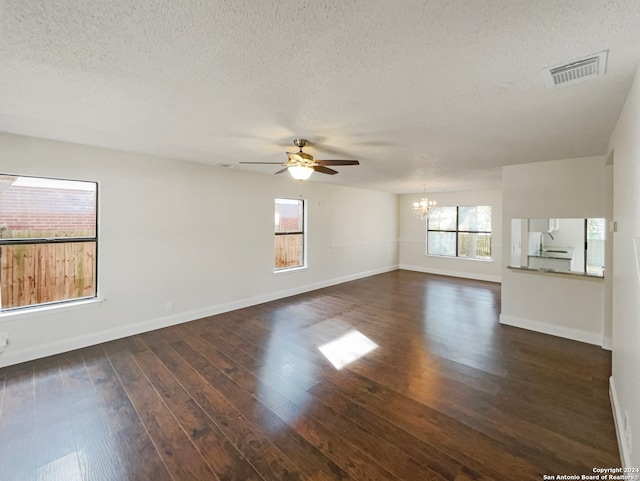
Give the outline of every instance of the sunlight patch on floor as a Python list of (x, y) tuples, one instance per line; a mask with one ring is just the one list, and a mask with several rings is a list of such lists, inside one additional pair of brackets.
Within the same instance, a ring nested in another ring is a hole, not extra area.
[(364, 356), (379, 347), (377, 344), (357, 330), (352, 330), (338, 338), (318, 347), (321, 352), (337, 370), (339, 370), (351, 363)]

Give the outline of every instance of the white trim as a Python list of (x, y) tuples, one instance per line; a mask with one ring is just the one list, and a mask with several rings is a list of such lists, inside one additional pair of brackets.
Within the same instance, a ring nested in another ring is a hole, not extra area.
[(594, 332), (571, 328), (523, 318), (504, 314), (500, 314), (500, 323), (502, 324), (529, 330), (559, 337), (596, 345), (601, 346), (603, 341), (602, 334)]
[(85, 299), (64, 301), (64, 302), (40, 305), (33, 306), (29, 306), (22, 308), (0, 312), (0, 322), (12, 320), (17, 317), (26, 316), (32, 317), (53, 313), (51, 312), (68, 311), (92, 307), (98, 307), (106, 299), (100, 298)]
[(272, 274), (274, 275), (278, 275), (297, 272), (307, 270), (309, 267), (306, 265), (302, 265), (304, 266), (299, 266), (287, 268), (274, 269)]
[(493, 263), (495, 259), (491, 258), (487, 259), (483, 258), (476, 258), (460, 256), (447, 255), (431, 254), (425, 253), (423, 256), (431, 258), (450, 259), (455, 259), (465, 261), (475, 261), (480, 262)]
[(6, 366), (61, 353), (149, 331), (183, 323), (218, 314), (272, 301), (315, 290), (379, 274), (393, 271), (398, 269), (397, 264), (386, 267), (362, 272), (277, 292), (194, 310), (154, 319), (144, 321), (120, 327), (82, 335), (71, 338), (12, 351), (10, 344), (0, 354), (0, 367)]
[(477, 280), (501, 283), (501, 277), (499, 276), (488, 275), (457, 271), (442, 269), (436, 269), (428, 267), (400, 264), (399, 269), (421, 272), (447, 276), (457, 277)]
[(612, 351), (612, 338), (603, 336), (602, 340), (601, 347), (606, 350)]
[[(274, 264), (273, 274), (288, 272), (293, 272), (306, 269), (308, 268), (308, 207), (309, 201), (305, 198), (274, 197), (274, 213), (277, 214), (275, 207), (277, 200), (289, 200), (293, 204), (302, 201), (303, 223), (302, 229), (303, 243), (302, 252), (303, 254), (302, 265), (277, 269)], [(275, 231), (274, 234), (274, 251), (275, 249), (277, 236)], [(294, 233), (283, 233), (284, 235), (288, 234), (295, 235)], [(300, 235), (300, 232), (296, 233)]]
[(623, 431), (624, 427), (624, 420), (622, 416), (622, 411), (619, 404), (613, 376), (609, 377), (609, 391), (613, 415), (614, 423), (618, 444), (620, 457), (623, 469), (632, 467), (628, 450)]
[(364, 242), (344, 243), (340, 244), (336, 244), (332, 243), (330, 247), (333, 249), (341, 248), (356, 247), (361, 247), (370, 245), (374, 245), (384, 243), (384, 244), (389, 243), (395, 243), (399, 241), (391, 239), (389, 240), (379, 240)]

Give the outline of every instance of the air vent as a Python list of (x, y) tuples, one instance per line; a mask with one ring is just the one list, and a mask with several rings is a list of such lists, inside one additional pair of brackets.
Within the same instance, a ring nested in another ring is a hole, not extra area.
[(550, 89), (578, 84), (583, 81), (596, 77), (605, 73), (606, 69), (607, 51), (602, 52), (564, 64), (554, 66), (543, 69), (543, 74), (546, 86)]

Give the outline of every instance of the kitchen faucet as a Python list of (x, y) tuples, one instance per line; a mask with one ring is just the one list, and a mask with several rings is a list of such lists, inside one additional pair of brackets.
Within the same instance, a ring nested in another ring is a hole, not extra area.
[(540, 235), (540, 241), (539, 250), (542, 254), (543, 250), (543, 242), (544, 234), (548, 234), (551, 238), (553, 240), (555, 240), (553, 236), (550, 232), (541, 232)]

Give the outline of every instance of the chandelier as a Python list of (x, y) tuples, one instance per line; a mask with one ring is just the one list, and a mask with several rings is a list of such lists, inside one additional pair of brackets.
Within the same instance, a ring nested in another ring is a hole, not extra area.
[(418, 202), (414, 202), (412, 209), (412, 214), (420, 220), (424, 220), (428, 219), (429, 215), (432, 214), (436, 207), (436, 201), (431, 201), (427, 198), (426, 193), (426, 184), (423, 184), (423, 197)]

